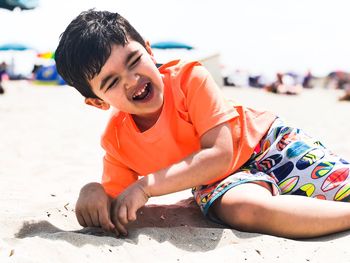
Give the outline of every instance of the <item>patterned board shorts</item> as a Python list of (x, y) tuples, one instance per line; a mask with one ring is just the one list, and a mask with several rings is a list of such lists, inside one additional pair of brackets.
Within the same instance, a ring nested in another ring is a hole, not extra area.
[(339, 157), (323, 146), (321, 142), (312, 138), (300, 129), (287, 126), (282, 119), (277, 118), (272, 125), (268, 132), (262, 139), (249, 160), (238, 170), (224, 179), (213, 184), (194, 187), (192, 192), (197, 203), (205, 215), (217, 222), (208, 212), (214, 201), (220, 197), (230, 189), (244, 183), (268, 182), (272, 187), (272, 195), (285, 194), (300, 195), (304, 196), (330, 200), (350, 202), (350, 178), (349, 174), (350, 166), (349, 162)]

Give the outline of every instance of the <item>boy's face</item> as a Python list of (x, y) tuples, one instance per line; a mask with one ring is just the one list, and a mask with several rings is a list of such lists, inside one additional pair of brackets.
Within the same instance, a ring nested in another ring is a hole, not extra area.
[(102, 109), (108, 109), (110, 105), (121, 111), (135, 115), (141, 118), (151, 118), (155, 115), (159, 114), (163, 104), (163, 91), (164, 85), (160, 74), (155, 64), (155, 61), (148, 43), (146, 50), (138, 41), (130, 40), (124, 47), (120, 45), (113, 45), (110, 56), (102, 68), (100, 73), (89, 81), (93, 91), (102, 100), (96, 99), (86, 99), (86, 103)]

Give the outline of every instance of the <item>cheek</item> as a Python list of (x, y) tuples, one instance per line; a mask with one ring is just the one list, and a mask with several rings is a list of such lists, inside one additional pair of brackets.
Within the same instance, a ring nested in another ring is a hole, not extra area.
[(161, 77), (158, 69), (155, 64), (152, 63), (154, 62), (149, 62), (151, 63), (146, 66), (148, 66), (147, 75), (151, 77), (154, 80), (152, 81), (156, 81), (159, 82), (161, 79)]
[(110, 104), (113, 105), (118, 108), (121, 106), (126, 105), (124, 104), (128, 103), (128, 100), (123, 92), (119, 91), (111, 91), (106, 98), (107, 99), (108, 99)]

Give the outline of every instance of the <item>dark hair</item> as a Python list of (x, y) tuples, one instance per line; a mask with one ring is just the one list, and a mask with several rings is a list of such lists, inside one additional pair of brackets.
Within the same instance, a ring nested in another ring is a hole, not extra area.
[(127, 20), (117, 13), (113, 13), (106, 11), (101, 11), (89, 10), (81, 13), (69, 24), (65, 31), (61, 34), (59, 43), (55, 53), (55, 61), (58, 72), (67, 83), (76, 88), (85, 98), (98, 98), (92, 90), (88, 82), (97, 75), (111, 54), (111, 49), (114, 44), (125, 46), (129, 38), (138, 42), (145, 47), (146, 46), (143, 38)]

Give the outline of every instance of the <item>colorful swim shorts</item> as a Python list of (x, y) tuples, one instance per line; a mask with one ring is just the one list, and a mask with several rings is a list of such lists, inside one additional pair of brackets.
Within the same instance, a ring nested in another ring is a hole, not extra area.
[(349, 162), (339, 157), (323, 146), (321, 142), (312, 138), (300, 129), (287, 126), (280, 118), (277, 118), (272, 125), (268, 132), (262, 139), (249, 160), (238, 170), (221, 181), (212, 184), (195, 187), (191, 190), (195, 199), (204, 214), (209, 216), (208, 211), (214, 202), (226, 192), (230, 189), (238, 185), (245, 183), (262, 181), (267, 182), (272, 186), (272, 195), (285, 194), (300, 195), (304, 196), (330, 200), (350, 202), (350, 178), (349, 174), (350, 166)]

